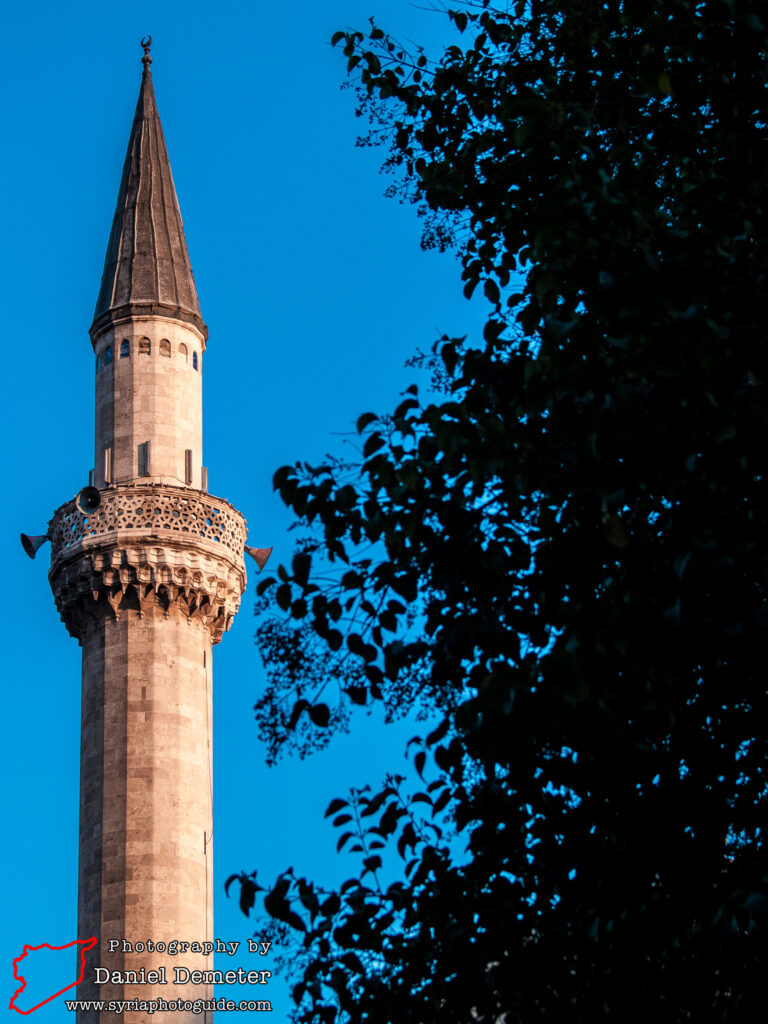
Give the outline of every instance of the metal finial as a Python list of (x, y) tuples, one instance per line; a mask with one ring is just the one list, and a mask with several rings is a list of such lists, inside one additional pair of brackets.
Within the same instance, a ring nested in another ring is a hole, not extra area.
[(141, 40), (141, 45), (144, 50), (144, 54), (142, 62), (146, 71), (150, 71), (149, 66), (152, 62), (152, 59), (149, 53), (152, 41), (151, 34)]

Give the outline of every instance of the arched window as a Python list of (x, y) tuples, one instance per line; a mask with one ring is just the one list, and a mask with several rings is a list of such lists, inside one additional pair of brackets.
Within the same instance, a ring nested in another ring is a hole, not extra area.
[(111, 346), (107, 346), (104, 353), (104, 365), (106, 366), (112, 364), (113, 354)]
[(149, 355), (151, 351), (151, 343), (149, 338), (144, 337), (139, 340), (139, 354), (144, 354)]
[(193, 368), (194, 370), (198, 370), (198, 356), (197, 351), (193, 352), (193, 358), (192, 362)]
[(127, 339), (122, 339), (120, 346), (120, 352), (119, 354), (121, 359), (124, 358), (130, 357), (130, 341)]
[(96, 364), (96, 371), (97, 375), (100, 372), (101, 366), (101, 354), (97, 355)]
[(187, 347), (183, 342), (179, 346), (179, 353), (180, 357), (184, 359), (185, 362), (188, 361), (188, 351)]
[(171, 345), (169, 339), (162, 339), (160, 342), (160, 356), (171, 358)]

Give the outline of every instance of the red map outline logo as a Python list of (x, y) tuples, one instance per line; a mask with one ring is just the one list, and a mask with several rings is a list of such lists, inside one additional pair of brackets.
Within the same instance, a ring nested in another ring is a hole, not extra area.
[[(22, 954), (13, 960), (13, 973), (16, 980), (21, 981), (21, 985), (12, 996), (9, 1007), (19, 1013), (26, 1015), (39, 1008), (80, 983), (83, 979), (85, 971), (85, 953), (97, 944), (97, 937), (81, 940), (75, 940), (62, 946), (52, 946), (46, 942), (36, 946), (24, 945)], [(24, 990), (26, 986), (26, 979), (21, 975), (17, 974), (17, 968), (20, 961), (26, 957), (28, 953), (45, 948), (52, 950), (63, 950), (76, 945), (81, 945), (80, 956), (80, 971), (77, 979), (69, 985), (45, 999), (28, 1010), (22, 1010), (14, 1005), (15, 1000)]]

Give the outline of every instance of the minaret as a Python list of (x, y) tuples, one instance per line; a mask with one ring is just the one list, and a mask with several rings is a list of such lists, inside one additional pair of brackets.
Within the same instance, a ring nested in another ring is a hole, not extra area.
[[(202, 464), (202, 384), (207, 331), (201, 315), (150, 72), (149, 40), (144, 45), (143, 74), (91, 334), (95, 365), (95, 466), (89, 486), (55, 512), (48, 531), (52, 543), (51, 586), (64, 624), (83, 647), (78, 938), (97, 936), (98, 944), (89, 955), (79, 999), (210, 999), (211, 985), (175, 985), (173, 967), (211, 971), (214, 957), (190, 951), (169, 955), (168, 943), (213, 941), (211, 649), (230, 627), (246, 583), (244, 560), (245, 520), (227, 501), (207, 494), (207, 473)], [(78, 1022), (135, 1024), (149, 1020), (188, 1024), (212, 1020), (212, 1014), (80, 1011)], [(143, 971), (144, 984), (97, 983), (96, 965), (113, 972)], [(161, 965), (166, 968), (166, 984), (146, 982)]]

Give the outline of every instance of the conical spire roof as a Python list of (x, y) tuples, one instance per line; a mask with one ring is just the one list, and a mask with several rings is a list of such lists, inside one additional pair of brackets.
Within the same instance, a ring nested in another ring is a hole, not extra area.
[(143, 77), (129, 142), (91, 333), (92, 339), (106, 325), (133, 315), (157, 315), (192, 323), (207, 337), (207, 329), (202, 319), (169, 160), (155, 98), (150, 69), (149, 42), (145, 46)]

